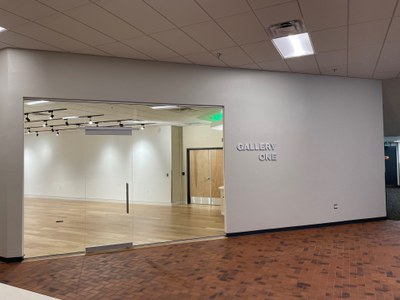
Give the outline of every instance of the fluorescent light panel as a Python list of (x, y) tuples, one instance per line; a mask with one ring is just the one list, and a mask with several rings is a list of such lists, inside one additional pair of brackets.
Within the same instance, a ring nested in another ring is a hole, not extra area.
[(66, 116), (68, 117), (63, 117), (64, 120), (73, 119), (77, 119), (80, 117), (78, 116)]
[(43, 104), (48, 102), (50, 101), (42, 100), (34, 100), (36, 101), (30, 101), (25, 103), (28, 105), (34, 105)]
[(283, 58), (286, 59), (297, 57), (305, 56), (314, 54), (314, 50), (309, 36), (307, 32), (298, 34), (286, 36), (273, 39), (271, 40)]
[(177, 109), (180, 107), (176, 105), (160, 105), (158, 106), (151, 106), (152, 109)]

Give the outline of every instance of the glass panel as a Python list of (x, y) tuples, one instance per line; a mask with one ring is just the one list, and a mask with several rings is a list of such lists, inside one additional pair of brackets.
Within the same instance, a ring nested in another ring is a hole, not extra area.
[(31, 114), (29, 122), (25, 122), (25, 128), (35, 128), (30, 134), (26, 133), (24, 141), (24, 173), (25, 229), (24, 233), (25, 245), (25, 257), (33, 257), (77, 252), (84, 251), (84, 228), (85, 190), (84, 161), (81, 144), (77, 143), (78, 136), (76, 132), (64, 132), (58, 135), (49, 128), (41, 127), (41, 120), (48, 117), (42, 114)]
[(132, 217), (127, 202), (130, 189), (130, 183), (132, 179), (131, 170), (131, 150), (132, 136), (108, 135), (85, 135), (85, 142), (86, 196), (86, 231), (85, 242), (87, 251), (103, 250), (112, 245), (119, 247), (123, 244), (130, 244), (132, 241)]

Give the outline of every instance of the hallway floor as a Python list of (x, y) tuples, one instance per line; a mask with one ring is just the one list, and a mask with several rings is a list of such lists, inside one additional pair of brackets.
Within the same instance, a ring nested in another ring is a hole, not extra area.
[(28, 261), (18, 264), (0, 264), (0, 282), (63, 299), (285, 299), (400, 299), (400, 223), (395, 221), (377, 221), (373, 222), (235, 237), (208, 241), (137, 249), (123, 252), (32, 261)]

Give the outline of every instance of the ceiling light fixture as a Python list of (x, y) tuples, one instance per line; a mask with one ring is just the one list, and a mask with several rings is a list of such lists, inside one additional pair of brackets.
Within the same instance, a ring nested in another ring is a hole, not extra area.
[(166, 109), (177, 109), (180, 107), (176, 105), (158, 105), (156, 106), (151, 106), (151, 108), (156, 110), (159, 109), (159, 110)]
[(301, 20), (294, 20), (286, 22), (272, 25), (267, 30), (272, 41), (272, 42), (280, 54), (284, 59), (313, 55), (314, 51), (312, 43), (308, 33), (306, 31), (304, 24)]
[(88, 124), (91, 125), (93, 124), (92, 118), (93, 117), (89, 116), (89, 120)]
[(120, 120), (119, 122), (119, 126), (122, 127), (124, 126)]
[(59, 136), (59, 131), (57, 129), (56, 133), (56, 136)]
[(49, 118), (51, 121), (54, 117), (53, 111), (49, 111), (50, 115)]
[(66, 119), (65, 124), (67, 126), (69, 126), (69, 123)]
[(63, 117), (64, 120), (73, 119), (77, 119), (80, 117), (78, 116), (66, 116), (68, 117)]
[(39, 136), (39, 132), (36, 132), (36, 136)]
[(26, 115), (25, 119), (27, 121), (25, 122), (30, 122), (29, 114), (28, 113), (24, 115)]
[(6, 31), (7, 29), (3, 27), (0, 26), (0, 32)]
[(35, 105), (47, 103), (50, 101), (44, 100), (33, 100), (35, 101), (31, 101), (24, 103), (27, 105)]
[(47, 127), (48, 125), (48, 124), (46, 120), (43, 124), (43, 127)]
[(145, 125), (143, 124), (141, 124), (140, 130), (144, 130), (145, 129)]

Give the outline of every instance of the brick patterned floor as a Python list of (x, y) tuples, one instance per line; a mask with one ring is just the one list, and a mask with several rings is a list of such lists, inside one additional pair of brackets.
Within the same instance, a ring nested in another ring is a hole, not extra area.
[(236, 237), (211, 241), (137, 249), (123, 252), (37, 261), (28, 261), (18, 264), (0, 264), (0, 282), (9, 284), (62, 299), (282, 299), (400, 299), (400, 222), (392, 221), (381, 221), (346, 225)]

